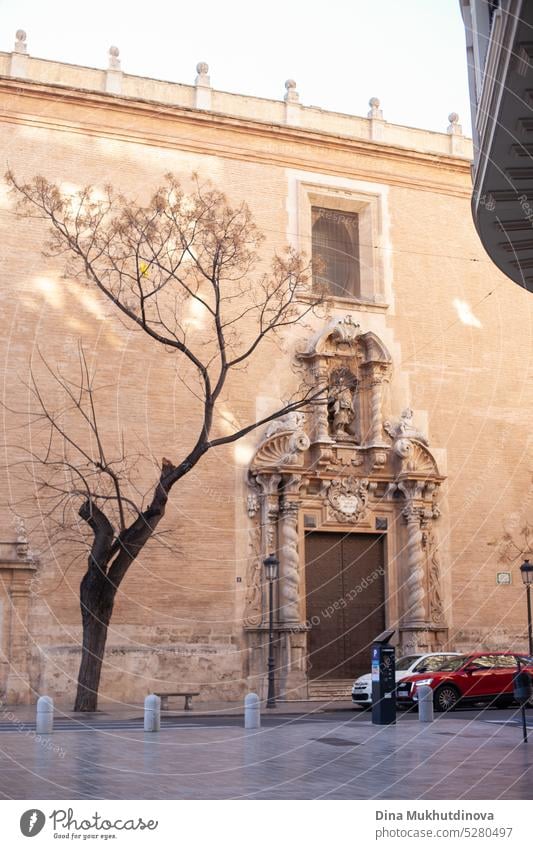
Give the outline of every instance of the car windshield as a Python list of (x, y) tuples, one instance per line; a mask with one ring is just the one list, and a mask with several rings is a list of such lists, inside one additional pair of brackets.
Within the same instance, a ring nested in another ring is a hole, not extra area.
[(426, 658), (418, 664), (413, 671), (417, 673), (443, 671), (454, 671), (460, 668), (464, 663), (466, 659), (466, 656), (448, 655), (436, 655)]
[(397, 671), (404, 671), (410, 668), (410, 667), (421, 655), (413, 655), (411, 656), (407, 656), (397, 659), (395, 667)]

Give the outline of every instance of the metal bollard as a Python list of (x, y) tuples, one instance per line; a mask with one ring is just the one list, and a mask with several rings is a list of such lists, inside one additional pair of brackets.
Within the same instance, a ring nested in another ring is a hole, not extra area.
[(150, 693), (144, 700), (144, 732), (160, 732), (160, 723), (161, 701), (160, 697)]
[(260, 701), (258, 695), (254, 693), (249, 693), (245, 696), (244, 705), (244, 709), (245, 729), (253, 729), (260, 728), (261, 726)]
[(417, 688), (418, 700), (418, 717), (420, 722), (432, 722), (434, 718), (433, 691), (430, 686), (426, 685)]
[(52, 698), (48, 696), (43, 696), (38, 699), (36, 707), (36, 734), (51, 734), (53, 731), (53, 713), (54, 707)]

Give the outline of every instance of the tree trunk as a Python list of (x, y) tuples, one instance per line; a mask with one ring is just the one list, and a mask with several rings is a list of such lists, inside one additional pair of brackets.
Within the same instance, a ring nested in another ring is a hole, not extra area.
[(80, 603), (83, 632), (82, 652), (74, 710), (90, 712), (97, 709), (99, 687), (108, 629), (113, 611), (116, 593), (129, 568), (152, 535), (164, 514), (171, 482), (165, 485), (163, 480), (174, 468), (170, 462), (163, 458), (161, 478), (156, 487), (151, 504), (130, 526), (122, 531), (117, 540), (121, 543), (113, 549), (112, 543), (114, 535), (113, 527), (107, 517), (94, 503), (87, 501), (80, 507), (79, 514), (90, 526), (94, 534), (94, 540), (88, 560), (88, 568), (80, 584)]
[(97, 709), (99, 686), (109, 624), (113, 610), (114, 594), (110, 585), (101, 590), (96, 599), (92, 597), (90, 589), (84, 579), (81, 590), (83, 635), (82, 654), (78, 678), (78, 683), (74, 711), (91, 712)]

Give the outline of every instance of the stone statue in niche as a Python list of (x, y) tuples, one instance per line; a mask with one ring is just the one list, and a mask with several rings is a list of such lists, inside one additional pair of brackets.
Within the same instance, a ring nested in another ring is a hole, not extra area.
[(332, 372), (330, 378), (328, 402), (328, 418), (331, 436), (337, 441), (358, 443), (360, 439), (359, 434), (359, 417), (357, 413), (357, 399), (358, 383), (357, 379), (349, 369), (343, 368)]

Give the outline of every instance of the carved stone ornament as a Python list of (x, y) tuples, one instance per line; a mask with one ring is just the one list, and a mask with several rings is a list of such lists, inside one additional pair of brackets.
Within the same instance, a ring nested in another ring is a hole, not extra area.
[(303, 431), (295, 430), (277, 433), (265, 439), (256, 453), (253, 464), (255, 468), (301, 465), (303, 461), (303, 454), (310, 446), (310, 439)]
[(252, 494), (248, 494), (247, 499), (247, 512), (250, 519), (254, 517), (259, 508), (259, 500), (257, 494), (253, 493)]
[(407, 407), (400, 415), (400, 419), (395, 422), (386, 421), (383, 425), (384, 430), (389, 434), (393, 440), (399, 440), (403, 442), (411, 439), (415, 439), (428, 446), (428, 439), (421, 431), (417, 429), (413, 423), (413, 410)]
[(260, 624), (262, 617), (262, 595), (261, 572), (262, 561), (261, 560), (261, 529), (260, 525), (256, 523), (249, 529), (248, 536), (248, 559), (246, 575), (246, 588), (244, 621), (247, 626), (256, 626)]
[(304, 429), (305, 421), (305, 414), (298, 411), (292, 411), (269, 423), (265, 432), (265, 438), (269, 438), (274, 435), (281, 432), (297, 431), (301, 431)]
[(341, 522), (357, 523), (365, 513), (369, 497), (369, 481), (365, 479), (357, 479), (352, 476), (338, 480), (332, 481), (327, 488), (326, 497), (334, 516)]
[(340, 319), (332, 331), (330, 338), (339, 344), (350, 345), (354, 344), (361, 332), (359, 324), (353, 322), (351, 315), (347, 315), (344, 319)]

